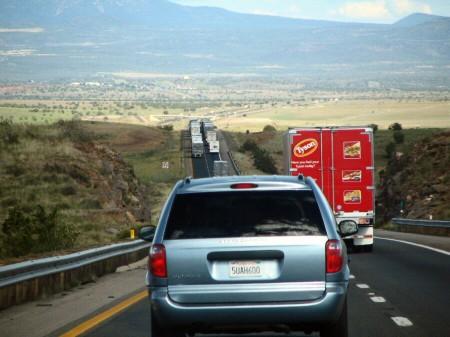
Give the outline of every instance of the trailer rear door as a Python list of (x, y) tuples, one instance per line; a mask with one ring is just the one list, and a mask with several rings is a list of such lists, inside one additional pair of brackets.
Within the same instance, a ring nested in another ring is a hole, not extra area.
[(331, 202), (335, 211), (354, 212), (374, 212), (374, 175), (373, 152), (373, 139), (371, 129), (360, 128), (354, 129), (332, 129), (333, 166), (332, 182), (333, 188)]

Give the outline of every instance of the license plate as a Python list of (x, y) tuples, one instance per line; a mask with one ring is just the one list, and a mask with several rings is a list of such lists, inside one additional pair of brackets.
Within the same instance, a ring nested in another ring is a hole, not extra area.
[(243, 277), (258, 277), (262, 276), (262, 266), (260, 261), (229, 261), (229, 276), (234, 278)]

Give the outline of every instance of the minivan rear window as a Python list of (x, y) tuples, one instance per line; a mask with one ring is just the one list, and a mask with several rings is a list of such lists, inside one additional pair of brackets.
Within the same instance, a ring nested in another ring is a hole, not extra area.
[(181, 194), (176, 196), (169, 217), (165, 233), (165, 239), (183, 239), (245, 237), (326, 235), (326, 232), (320, 211), (312, 191), (239, 191), (233, 192)]

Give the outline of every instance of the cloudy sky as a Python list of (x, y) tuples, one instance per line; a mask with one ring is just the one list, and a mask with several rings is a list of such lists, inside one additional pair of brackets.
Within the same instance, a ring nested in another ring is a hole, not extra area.
[(450, 0), (170, 0), (185, 5), (202, 6), (200, 5), (220, 7), (239, 12), (283, 16), (301, 18), (321, 19), (345, 21), (375, 22), (390, 23), (410, 14), (417, 12), (427, 13), (439, 15), (450, 16)]

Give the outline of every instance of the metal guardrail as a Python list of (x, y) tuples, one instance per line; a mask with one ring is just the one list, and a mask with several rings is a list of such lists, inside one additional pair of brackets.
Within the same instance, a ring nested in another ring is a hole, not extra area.
[(237, 175), (241, 175), (241, 171), (240, 171), (239, 167), (235, 161), (231, 151), (228, 151), (228, 154), (231, 161), (232, 165), (234, 169), (237, 174)]
[(441, 228), (445, 228), (450, 229), (450, 221), (430, 220), (409, 219), (401, 218), (393, 218), (391, 223), (398, 225), (403, 225), (420, 226), (424, 227)]
[(138, 251), (142, 249), (150, 247), (151, 244), (142, 240), (137, 240), (131, 242), (115, 244), (98, 248), (91, 249), (71, 254), (28, 261), (4, 266), (0, 267), (0, 287), (3, 287), (31, 279), (53, 274), (81, 267), (86, 265), (117, 256), (126, 254)]

